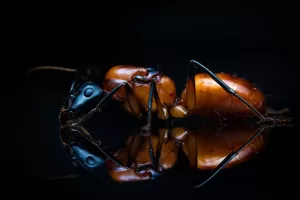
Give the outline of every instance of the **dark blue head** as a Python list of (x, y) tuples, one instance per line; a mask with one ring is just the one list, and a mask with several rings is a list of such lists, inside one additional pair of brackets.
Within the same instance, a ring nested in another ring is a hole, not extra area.
[(81, 85), (77, 86), (76, 87), (74, 83), (72, 86), (69, 95), (69, 111), (70, 111), (76, 114), (80, 113), (84, 114), (93, 108), (97, 107), (96, 106), (100, 101), (103, 96), (104, 92), (96, 83), (92, 82), (86, 82)]
[(88, 147), (80, 145), (70, 145), (71, 149), (72, 158), (73, 160), (73, 164), (77, 167), (81, 167), (93, 174), (97, 175), (99, 173), (97, 173), (101, 166), (105, 163), (106, 157), (103, 155), (97, 155), (95, 152), (97, 151), (94, 151), (94, 154)]

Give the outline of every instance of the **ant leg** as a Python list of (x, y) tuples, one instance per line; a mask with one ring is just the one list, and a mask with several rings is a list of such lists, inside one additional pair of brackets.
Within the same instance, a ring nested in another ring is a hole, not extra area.
[(135, 160), (136, 157), (142, 142), (143, 142), (143, 139), (139, 133), (138, 135), (136, 135), (132, 136), (129, 140), (128, 149), (129, 147), (127, 158), (127, 167), (130, 168)]
[[(158, 115), (159, 118), (164, 120), (168, 120), (168, 118), (169, 118), (167, 109), (164, 107), (159, 97), (158, 92), (156, 86), (156, 80), (155, 78), (150, 80), (149, 79), (142, 76), (135, 76), (133, 79), (134, 83), (136, 82), (145, 83), (149, 83), (150, 81), (150, 88), (148, 102), (148, 117), (149, 115), (149, 108), (151, 108), (150, 111), (152, 111), (152, 98), (154, 97), (155, 102), (156, 104)], [(150, 103), (151, 100), (151, 105)], [(151, 115), (151, 112), (150, 113)]]
[(111, 91), (98, 103), (96, 107), (89, 112), (86, 116), (81, 119), (78, 123), (79, 124), (83, 123), (84, 121), (96, 112), (100, 112), (103, 107), (108, 101), (112, 99), (113, 95), (123, 86), (125, 86), (126, 94), (127, 98), (130, 108), (134, 115), (138, 116), (139, 117), (141, 116), (141, 112), (140, 107), (136, 98), (130, 86), (127, 82), (123, 82), (117, 86)]
[[(208, 75), (221, 86), (224, 90), (230, 94), (235, 96), (236, 97), (241, 101), (250, 109), (260, 117), (261, 121), (265, 121), (267, 119), (261, 113), (239, 95), (236, 92), (236, 91), (231, 88), (218, 77), (211, 71), (203, 65), (200, 63), (194, 60), (190, 60), (190, 63), (194, 65), (192, 66), (195, 66), (195, 64), (205, 70)], [(192, 72), (194, 73), (193, 75), (195, 76), (195, 71)], [(192, 75), (191, 73), (190, 75)]]
[(154, 154), (151, 158), (152, 150), (153, 152), (151, 141), (149, 138), (149, 149), (150, 157), (153, 161), (152, 163), (154, 167), (158, 167), (157, 163), (159, 163), (160, 156), (161, 152), (164, 142), (168, 136), (170, 131), (169, 122), (170, 118), (169, 120), (168, 110), (163, 105), (159, 97), (158, 92), (156, 86), (156, 79), (149, 80), (144, 77), (140, 76), (136, 76), (135, 78), (134, 76), (134, 81), (137, 82), (147, 83), (147, 82), (151, 81), (148, 102), (147, 120), (146, 125), (142, 128), (142, 132), (144, 132), (144, 134), (150, 134), (151, 132), (152, 118), (152, 108), (153, 96), (155, 101), (159, 118), (165, 120), (166, 124), (166, 129), (164, 133), (159, 135), (159, 139), (156, 152), (155, 158), (154, 159)]
[[(160, 137), (159, 138), (156, 154), (154, 157), (154, 155), (152, 143), (150, 135), (151, 135), (152, 115), (152, 108), (153, 96), (155, 101), (158, 113), (158, 117), (166, 120), (166, 123), (168, 123), (168, 112), (163, 106), (160, 100), (157, 90), (155, 80), (150, 80), (151, 81), (150, 85), (150, 89), (148, 101), (148, 109), (146, 119), (147, 119), (146, 124), (145, 126), (141, 128), (142, 135), (146, 136), (148, 137), (149, 147), (149, 154), (151, 161), (152, 164), (155, 169), (157, 169), (161, 151), (163, 144), (164, 138)], [(133, 160), (136, 156), (143, 139), (139, 136), (134, 136), (131, 140), (130, 142), (131, 144), (128, 155), (128, 160), (127, 165), (130, 166), (133, 162)], [(149, 82), (149, 80), (145, 78), (140, 76), (133, 77), (135, 82)]]
[[(159, 115), (163, 115), (163, 107), (161, 103), (157, 94), (156, 88), (156, 84), (153, 80), (151, 83), (148, 101), (148, 109), (146, 119), (146, 125), (141, 128), (141, 131), (142, 135), (148, 137), (149, 149), (149, 154), (151, 161), (152, 166), (156, 169), (158, 168), (157, 161), (156, 156), (155, 158), (154, 153), (151, 139), (151, 135), (152, 115), (152, 101), (154, 95)], [(144, 142), (144, 138), (141, 138), (139, 134), (138, 136), (134, 136), (131, 140), (131, 146), (128, 153), (128, 161), (127, 166), (131, 166), (132, 163), (134, 158), (136, 158), (137, 153), (142, 142)], [(138, 78), (137, 76), (136, 79)], [(156, 100), (158, 99), (159, 101)]]
[[(149, 96), (149, 98), (153, 99), (151, 98), (152, 94), (154, 97), (158, 113), (158, 117), (161, 119), (164, 119), (166, 124), (164, 133), (159, 135), (158, 145), (157, 146), (155, 158), (155, 162), (158, 163), (159, 163), (159, 161), (162, 149), (164, 144), (168, 137), (170, 132), (170, 129), (169, 124), (170, 126), (169, 120), (170, 120), (169, 118), (167, 109), (165, 108), (160, 100), (156, 86), (156, 83), (154, 79), (151, 83), (151, 88)], [(152, 102), (151, 104), (148, 104), (148, 106), (152, 106)], [(157, 165), (155, 169), (159, 168), (158, 167), (158, 165)], [(149, 110), (148, 111), (149, 113)]]
[(156, 151), (155, 160), (156, 158), (156, 163), (159, 163), (159, 161), (162, 149), (163, 149), (164, 144), (166, 144), (167, 143), (170, 132), (170, 129), (166, 128), (167, 129), (163, 129), (159, 130), (159, 135), (157, 147)]
[[(78, 122), (78, 124), (81, 124), (94, 114), (96, 112), (100, 112), (102, 108), (108, 101), (112, 99), (114, 94), (123, 86), (125, 87), (127, 99), (128, 101), (129, 107), (133, 114), (139, 117), (141, 116), (141, 112), (140, 107), (136, 98), (130, 86), (127, 82), (123, 82), (117, 86), (111, 91), (99, 102), (95, 108), (90, 111), (87, 115)], [(130, 166), (133, 162), (134, 158), (135, 158), (138, 151), (139, 144), (140, 144), (139, 138), (134, 137), (132, 140), (132, 145), (134, 146), (130, 148), (128, 154), (128, 159), (127, 166)]]
[(168, 115), (161, 102), (157, 91), (156, 84), (155, 80), (152, 80), (150, 85), (150, 89), (148, 101), (148, 106), (147, 115), (146, 120), (147, 118), (146, 124), (145, 126), (141, 128), (142, 134), (143, 134), (148, 137), (149, 147), (149, 154), (151, 161), (152, 165), (154, 169), (158, 169), (158, 164), (163, 144), (163, 143), (164, 142), (159, 140), (164, 140), (164, 137), (159, 137), (159, 139), (156, 153), (155, 157), (154, 154), (151, 139), (150, 135), (151, 135), (152, 115), (152, 109), (153, 97), (154, 97), (158, 112), (158, 116), (163, 119), (166, 119), (166, 123), (168, 123)]
[(129, 105), (130, 110), (133, 114), (139, 118), (141, 117), (141, 111), (137, 98), (136, 98), (134, 93), (131, 87), (127, 82), (123, 82), (117, 86), (102, 99), (101, 102), (99, 102), (96, 108), (101, 109), (105, 104), (105, 103), (111, 99), (112, 99), (113, 95), (123, 86), (125, 87), (126, 95), (127, 100)]
[(267, 127), (264, 125), (262, 125), (258, 130), (256, 134), (255, 134), (250, 138), (249, 138), (247, 142), (246, 142), (240, 147), (236, 150), (232, 152), (216, 167), (213, 172), (211, 176), (206, 179), (205, 181), (198, 185), (193, 188), (196, 188), (200, 187), (202, 186), (210, 180), (216, 175), (217, 175), (219, 171), (225, 167), (230, 161), (238, 155), (240, 151), (241, 151), (246, 147), (258, 136), (267, 128), (271, 128), (272, 126)]
[(156, 85), (154, 81), (151, 82), (150, 90), (149, 94), (148, 103), (147, 119), (146, 126), (142, 127), (142, 132), (147, 134), (149, 145), (149, 154), (151, 161), (152, 166), (156, 169), (158, 168), (158, 165), (155, 158), (152, 145), (151, 137), (151, 133), (152, 117), (152, 102), (154, 90), (156, 89)]
[(191, 168), (197, 168), (198, 159), (197, 156), (197, 141), (194, 135), (190, 133), (188, 133), (187, 138), (187, 144), (188, 156), (188, 160), (189, 158)]
[(189, 113), (192, 112), (193, 109), (196, 101), (196, 93), (195, 76), (195, 68), (193, 67), (188, 67), (188, 73), (186, 89), (186, 103), (185, 107), (186, 107)]

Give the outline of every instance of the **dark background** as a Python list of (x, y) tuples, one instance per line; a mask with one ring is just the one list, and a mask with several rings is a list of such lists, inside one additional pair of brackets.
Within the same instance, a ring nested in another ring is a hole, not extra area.
[[(143, 1), (131, 3), (123, 2), (94, 2), (90, 3), (74, 2), (67, 4), (50, 1), (32, 1), (31, 28), (26, 31), (23, 48), (25, 53), (23, 73), (29, 68), (41, 65), (50, 65), (77, 68), (88, 66), (97, 66), (104, 72), (113, 65), (125, 64), (155, 66), (159, 63), (164, 72), (175, 80), (179, 92), (183, 89), (186, 79), (188, 59), (198, 60), (215, 72), (236, 73), (254, 83), (267, 95), (269, 106), (276, 109), (291, 107), (294, 118), (298, 110), (296, 94), (299, 88), (296, 82), (298, 76), (296, 69), (300, 64), (297, 57), (299, 44), (297, 24), (296, 5), (287, 1), (281, 2), (268, 2), (234, 3), (211, 1), (200, 1), (189, 3), (170, 1), (163, 4), (154, 1), (148, 2)], [(288, 199), (298, 194), (296, 190), (297, 180), (297, 134), (294, 128), (279, 128), (274, 130), (269, 145), (257, 158), (247, 164), (231, 170), (226, 170), (204, 188), (196, 191), (188, 189), (191, 182), (182, 172), (160, 182), (137, 184), (124, 186), (113, 183), (103, 169), (103, 177), (99, 180), (87, 175), (78, 178), (55, 181), (42, 181), (43, 177), (60, 176), (77, 173), (71, 164), (68, 155), (60, 145), (58, 134), (59, 127), (57, 117), (61, 100), (67, 92), (72, 76), (68, 74), (55, 72), (42, 72), (31, 77), (25, 83), (25, 105), (24, 126), (13, 127), (18, 133), (17, 149), (19, 168), (17, 189), (26, 197), (36, 196), (42, 198), (49, 196), (57, 198), (63, 197), (86, 198), (171, 198), (206, 198), (215, 199), (274, 198), (281, 195)], [(126, 120), (116, 120), (120, 131), (126, 126)]]

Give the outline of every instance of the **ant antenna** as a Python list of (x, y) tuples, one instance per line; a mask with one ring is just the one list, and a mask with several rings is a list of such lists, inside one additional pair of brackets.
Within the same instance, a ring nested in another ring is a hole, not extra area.
[(48, 70), (61, 71), (73, 73), (77, 72), (77, 69), (69, 68), (60, 67), (54, 66), (41, 66), (33, 68), (28, 71), (27, 70), (26, 76), (28, 76), (32, 73), (37, 71)]

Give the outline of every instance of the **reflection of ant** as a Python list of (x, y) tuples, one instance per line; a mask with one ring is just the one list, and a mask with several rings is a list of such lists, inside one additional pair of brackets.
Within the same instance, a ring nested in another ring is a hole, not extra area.
[[(203, 170), (214, 170), (211, 176), (201, 184), (194, 187), (199, 187), (208, 181), (218, 173), (222, 168), (229, 168), (247, 161), (260, 151), (264, 146), (268, 135), (269, 129), (275, 126), (274, 124), (270, 125), (253, 123), (250, 119), (249, 121), (240, 121), (237, 123), (230, 123), (220, 129), (217, 123), (211, 123), (194, 130), (182, 127), (172, 128), (167, 138), (165, 129), (159, 129), (157, 133), (153, 132), (150, 137), (151, 143), (146, 142), (142, 135), (131, 136), (126, 142), (126, 148), (121, 149), (116, 151), (115, 155), (118, 160), (123, 163), (124, 167), (117, 165), (110, 160), (106, 161), (108, 171), (113, 180), (120, 182), (134, 182), (154, 179), (158, 177), (167, 170), (174, 167), (177, 162), (181, 162), (178, 158), (178, 151), (180, 147), (188, 158), (191, 167)], [(149, 153), (149, 144), (151, 144), (153, 149), (153, 154), (155, 159), (153, 159)], [(130, 155), (130, 152), (136, 152), (136, 155)], [(131, 157), (135, 157), (135, 160), (129, 160)], [(130, 150), (134, 147), (135, 151)], [(280, 127), (285, 124), (279, 124)]]
[[(90, 171), (94, 171), (99, 166), (108, 158), (123, 169), (124, 167), (120, 161), (101, 142), (93, 140), (91, 136), (85, 129), (83, 125), (86, 120), (96, 112), (99, 112), (108, 101), (112, 99), (122, 102), (127, 111), (140, 118), (143, 116), (144, 111), (146, 111), (146, 124), (141, 129), (141, 135), (147, 137), (147, 146), (151, 162), (152, 168), (156, 171), (160, 168), (158, 164), (162, 141), (168, 139), (173, 119), (182, 119), (192, 115), (197, 115), (207, 118), (217, 119), (221, 116), (225, 119), (232, 120), (253, 117), (253, 113), (259, 117), (259, 123), (264, 127), (253, 136), (239, 149), (229, 154), (227, 158), (222, 161), (216, 171), (222, 168), (263, 131), (266, 124), (273, 123), (271, 124), (285, 123), (286, 121), (266, 116), (281, 114), (288, 110), (276, 111), (267, 108), (263, 94), (246, 80), (224, 73), (215, 74), (197, 61), (191, 60), (188, 70), (188, 78), (186, 87), (182, 93), (181, 98), (177, 99), (175, 83), (168, 77), (164, 75), (154, 68), (147, 68), (131, 66), (116, 66), (110, 69), (106, 74), (102, 87), (98, 86), (95, 82), (90, 81), (93, 76), (93, 72), (87, 71), (85, 76), (79, 76), (77, 80), (73, 83), (69, 92), (68, 102), (63, 105), (60, 115), (62, 142), (71, 148), (75, 159), (82, 166)], [(166, 121), (166, 127), (163, 138), (158, 138), (158, 150), (155, 156), (151, 134), (152, 116), (153, 112), (157, 113), (158, 118)], [(187, 149), (188, 154), (192, 167), (197, 166), (197, 159), (195, 147), (195, 139), (188, 134), (187, 138), (188, 142)], [(135, 160), (139, 150), (136, 145), (140, 142), (133, 140), (132, 146), (128, 152), (130, 162), (127, 163), (127, 167), (131, 168), (131, 160)], [(195, 74), (195, 66), (201, 67), (207, 73)], [(62, 69), (53, 67), (47, 68), (36, 68), (32, 70), (47, 69), (62, 70)], [(96, 150), (99, 155), (93, 155), (89, 153)], [(65, 71), (74, 72), (77, 70), (71, 69), (63, 69)]]

